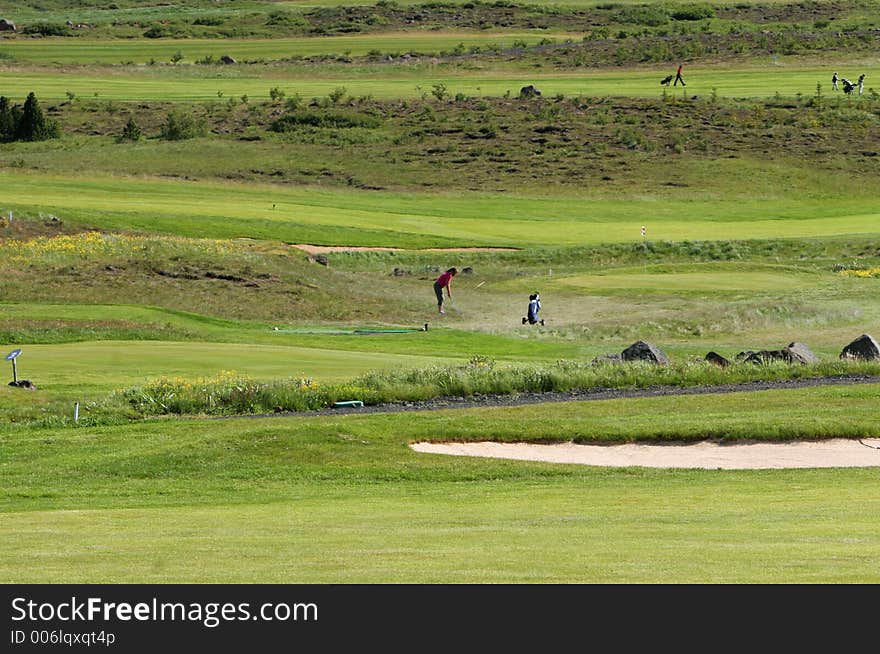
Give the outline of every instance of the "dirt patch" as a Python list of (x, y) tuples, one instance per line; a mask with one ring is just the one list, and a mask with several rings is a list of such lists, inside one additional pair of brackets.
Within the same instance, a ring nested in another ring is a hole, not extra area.
[(325, 246), (306, 244), (292, 244), (292, 246), (300, 249), (312, 255), (317, 254), (331, 252), (382, 251), (393, 252), (485, 252), (508, 251), (518, 251), (518, 248), (493, 247), (473, 247), (451, 248), (431, 248), (412, 250), (408, 250), (403, 248), (387, 247), (351, 246)]
[(682, 445), (660, 445), (622, 444), (618, 445), (542, 444), (483, 442), (467, 443), (415, 443), (410, 446), (417, 452), (465, 456), (497, 458), (599, 466), (622, 467), (727, 469), (765, 469), (855, 467), (880, 467), (880, 439), (831, 439), (822, 441), (810, 442), (728, 444), (704, 442)]

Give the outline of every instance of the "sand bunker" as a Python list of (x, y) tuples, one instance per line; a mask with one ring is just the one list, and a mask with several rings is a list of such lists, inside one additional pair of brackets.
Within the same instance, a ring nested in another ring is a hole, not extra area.
[(813, 442), (726, 444), (704, 442), (682, 445), (632, 444), (610, 445), (583, 445), (568, 443), (546, 445), (541, 444), (480, 442), (470, 443), (415, 443), (410, 446), (418, 452), (464, 456), (485, 457), (600, 466), (623, 467), (732, 469), (756, 469), (862, 467), (880, 466), (880, 439), (832, 439)]

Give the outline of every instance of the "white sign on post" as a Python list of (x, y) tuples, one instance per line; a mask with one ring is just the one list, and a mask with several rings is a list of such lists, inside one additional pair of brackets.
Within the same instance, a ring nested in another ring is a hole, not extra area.
[(22, 349), (16, 349), (9, 353), (5, 358), (8, 361), (12, 361), (13, 371), (13, 383), (17, 383), (17, 376), (16, 361), (17, 357), (21, 354)]

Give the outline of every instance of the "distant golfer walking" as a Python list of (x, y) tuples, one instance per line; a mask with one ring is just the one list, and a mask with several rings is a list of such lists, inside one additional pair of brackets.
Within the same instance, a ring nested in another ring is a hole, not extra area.
[(858, 79), (858, 95), (862, 95), (863, 94), (864, 82), (865, 74), (861, 74)]
[(838, 85), (839, 77), (837, 72), (834, 72), (831, 80), (832, 82), (832, 90), (838, 90)]
[(682, 74), (683, 65), (679, 65), (676, 73), (675, 80), (672, 86), (677, 86), (678, 83), (681, 82), (682, 86), (686, 86), (686, 85), (683, 79)]
[(443, 291), (445, 287), (447, 295), (451, 300), (451, 284), (452, 278), (458, 273), (457, 268), (452, 267), (440, 275), (435, 281), (433, 285), (437, 300), (439, 314), (445, 314), (443, 307), (444, 300)]

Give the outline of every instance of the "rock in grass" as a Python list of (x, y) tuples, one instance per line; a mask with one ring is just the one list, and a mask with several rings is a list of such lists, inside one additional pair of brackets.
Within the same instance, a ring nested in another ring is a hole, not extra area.
[(9, 386), (27, 389), (30, 390), (36, 390), (36, 385), (32, 381), (28, 380), (19, 380), (17, 381), (9, 382)]
[(737, 354), (735, 359), (748, 363), (765, 364), (777, 361), (785, 362), (790, 364), (797, 363), (805, 365), (811, 363), (817, 363), (819, 360), (804, 343), (792, 342), (786, 347), (776, 350), (744, 351)]
[(808, 364), (817, 363), (819, 360), (804, 343), (797, 342), (792, 342), (785, 348), (790, 354), (793, 362), (797, 362), (803, 364)]
[(736, 358), (746, 363), (765, 364), (777, 361), (781, 361), (788, 363), (792, 363), (792, 355), (786, 348), (775, 350), (765, 350), (740, 352)]
[(850, 359), (868, 361), (876, 361), (880, 360), (880, 346), (874, 338), (867, 334), (863, 334), (843, 348), (839, 358), (842, 359)]
[(621, 354), (622, 361), (649, 361), (657, 364), (664, 365), (669, 364), (669, 358), (659, 348), (652, 344), (640, 340), (628, 347)]
[(710, 351), (705, 357), (706, 361), (714, 364), (720, 367), (725, 367), (730, 365), (730, 361), (726, 358), (724, 356), (720, 355), (713, 351)]

